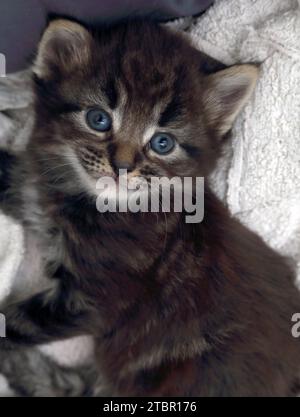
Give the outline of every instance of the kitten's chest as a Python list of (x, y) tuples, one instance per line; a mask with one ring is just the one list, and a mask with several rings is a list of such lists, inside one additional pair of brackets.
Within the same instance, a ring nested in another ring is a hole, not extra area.
[(132, 276), (143, 276), (156, 260), (162, 256), (166, 248), (168, 237), (168, 233), (157, 225), (149, 227), (149, 223), (144, 225), (139, 222), (127, 224), (123, 223), (110, 225), (95, 218), (95, 220), (78, 228), (78, 223), (70, 222), (63, 223), (66, 251), (68, 254), (69, 262), (73, 265), (72, 270), (76, 269), (82, 276), (96, 276), (115, 277), (120, 275), (120, 279), (125, 278), (126, 274)]

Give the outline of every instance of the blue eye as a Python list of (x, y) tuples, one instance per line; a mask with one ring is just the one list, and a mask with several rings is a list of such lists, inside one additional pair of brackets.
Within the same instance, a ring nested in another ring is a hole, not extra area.
[(150, 141), (150, 145), (152, 150), (157, 153), (163, 155), (163, 154), (167, 154), (171, 152), (175, 146), (175, 141), (171, 135), (164, 133), (158, 133), (154, 135)]
[(105, 132), (110, 130), (112, 125), (112, 121), (111, 118), (107, 112), (103, 110), (99, 109), (92, 109), (88, 111), (86, 115), (86, 119), (87, 123), (91, 129), (101, 132)]

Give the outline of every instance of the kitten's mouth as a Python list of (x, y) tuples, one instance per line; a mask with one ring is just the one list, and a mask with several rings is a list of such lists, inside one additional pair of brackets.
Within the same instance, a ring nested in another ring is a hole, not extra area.
[(118, 175), (104, 175), (98, 179), (96, 186), (98, 192), (98, 196), (101, 196), (103, 198), (107, 197), (108, 199), (116, 201), (124, 201), (129, 199), (133, 196), (141, 195), (148, 191), (147, 185), (143, 182), (142, 177), (135, 175), (128, 175), (126, 170), (122, 170)]
[(130, 198), (133, 194), (137, 195), (148, 191), (147, 182), (145, 178), (137, 172), (129, 172), (125, 169), (119, 170), (118, 174), (113, 171), (103, 167), (104, 163), (99, 157), (100, 155), (89, 149), (80, 150), (75, 152), (78, 160), (77, 168), (77, 172), (82, 172), (80, 176), (86, 180), (84, 180), (89, 189), (93, 188), (97, 195), (102, 194), (114, 200), (125, 199)]

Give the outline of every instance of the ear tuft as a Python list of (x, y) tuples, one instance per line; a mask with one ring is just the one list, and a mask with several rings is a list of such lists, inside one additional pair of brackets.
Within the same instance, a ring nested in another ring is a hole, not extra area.
[(207, 76), (207, 81), (204, 94), (204, 106), (208, 115), (208, 121), (211, 126), (217, 129), (221, 136), (225, 135), (231, 128), (236, 118), (250, 97), (255, 87), (258, 78), (259, 70), (256, 65), (245, 64), (243, 65), (237, 65), (217, 72), (217, 73)]
[(40, 42), (36, 59), (33, 67), (33, 71), (39, 78), (47, 80), (56, 75), (55, 72), (62, 72), (66, 73), (84, 64), (89, 59), (90, 55), (91, 47), (90, 43), (92, 38), (88, 30), (81, 25), (70, 20), (63, 19), (59, 19), (51, 22), (45, 31)]

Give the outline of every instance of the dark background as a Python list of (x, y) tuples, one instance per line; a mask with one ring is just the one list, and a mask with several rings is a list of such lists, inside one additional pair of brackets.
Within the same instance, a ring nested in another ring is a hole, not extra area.
[(0, 53), (4, 54), (6, 58), (6, 69), (7, 73), (20, 70), (28, 65), (34, 52), (42, 31), (46, 24), (48, 14), (59, 14), (72, 17), (89, 24), (99, 24), (102, 22), (108, 22), (131, 16), (150, 16), (154, 19), (159, 20), (165, 20), (177, 17), (188, 16), (198, 14), (207, 8), (214, 0), (0, 0)]

